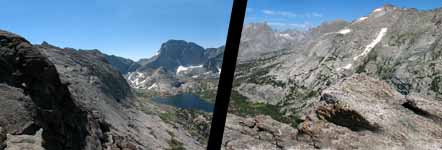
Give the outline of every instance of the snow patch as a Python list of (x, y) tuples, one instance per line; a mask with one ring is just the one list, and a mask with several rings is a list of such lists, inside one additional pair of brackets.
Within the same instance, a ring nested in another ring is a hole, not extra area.
[(158, 51), (152, 56), (158, 56), (160, 53)]
[(358, 18), (354, 23), (362, 22), (363, 21), (369, 18), (367, 17), (363, 16), (365, 17)]
[(350, 69), (351, 69), (352, 65), (353, 64), (348, 64), (340, 68), (337, 68), (338, 72), (339, 71), (343, 69), (347, 70)]
[(128, 75), (127, 80), (132, 87), (137, 88), (144, 89), (146, 85), (145, 84), (147, 81), (147, 79), (144, 73), (136, 72), (132, 72), (128, 73)]
[(363, 21), (367, 19), (369, 17), (362, 17), (357, 20), (359, 21)]
[(190, 66), (186, 67), (182, 66), (179, 66), (176, 71), (176, 74), (179, 74), (181, 72), (193, 69), (198, 68), (202, 68), (203, 66), (204, 65), (200, 65), (196, 66)]
[(351, 32), (351, 29), (343, 29), (339, 31), (338, 32), (338, 33), (346, 35), (344, 34), (347, 34)]
[(380, 32), (379, 32), (377, 36), (371, 43), (367, 45), (362, 53), (357, 56), (354, 57), (353, 60), (358, 60), (360, 56), (361, 57), (362, 57), (368, 54), (382, 39), (386, 33), (387, 32), (387, 28), (382, 28)]
[(347, 64), (347, 65), (342, 68), (344, 69), (350, 69), (352, 66), (352, 64)]
[(372, 11), (374, 12), (372, 13), (377, 12), (383, 11), (383, 8), (378, 8)]
[(290, 34), (286, 33), (279, 33), (278, 35), (287, 39), (293, 39), (293, 38)]
[(159, 86), (155, 83), (153, 84), (149, 87), (146, 89), (150, 90), (154, 88), (157, 88)]

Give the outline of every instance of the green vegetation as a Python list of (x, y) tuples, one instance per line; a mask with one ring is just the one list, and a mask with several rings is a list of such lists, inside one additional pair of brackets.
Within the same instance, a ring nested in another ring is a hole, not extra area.
[(378, 65), (377, 68), (377, 73), (381, 79), (386, 80), (391, 79), (395, 70), (395, 64), (392, 63), (392, 58), (387, 58), (389, 59), (384, 60), (384, 62)]
[(154, 97), (160, 95), (158, 92), (154, 91), (147, 90), (143, 89), (132, 89), (135, 91), (133, 91), (137, 97), (148, 98)]
[(406, 33), (405, 33), (394, 35), (392, 36), (390, 42), (389, 40), (389, 45), (394, 46), (402, 46), (402, 45), (414, 43), (417, 37), (417, 35), (420, 33), (408, 32)]
[(277, 79), (273, 76), (267, 74), (271, 71), (269, 70), (278, 66), (278, 64), (275, 64), (269, 65), (263, 68), (254, 68), (253, 70), (249, 69), (258, 65), (255, 63), (248, 63), (250, 64), (245, 64), (239, 65), (237, 70), (240, 70), (240, 73), (236, 74), (239, 75), (243, 74), (243, 72), (250, 74), (249, 75), (237, 78), (234, 83), (235, 86), (239, 86), (239, 83), (244, 82), (252, 83), (260, 85), (267, 85), (265, 84), (271, 85), (276, 87), (280, 87), (285, 88), (285, 83), (281, 81), (275, 80)]
[(303, 100), (308, 99), (312, 97), (318, 96), (319, 95), (319, 91), (311, 90), (305, 87), (302, 87), (295, 85), (291, 87), (290, 88), (289, 94), (286, 95), (286, 99), (291, 100)]
[(441, 88), (442, 80), (442, 76), (437, 76), (439, 77), (435, 77), (431, 83), (431, 85), (430, 89), (437, 93), (442, 94), (442, 86)]
[(170, 124), (174, 124), (172, 123), (176, 122), (177, 118), (177, 116), (176, 112), (172, 111), (173, 112), (161, 112), (159, 115), (160, 118), (164, 121)]
[(198, 96), (203, 99), (213, 103), (216, 101), (216, 97), (217, 91), (216, 89), (204, 89), (206, 90), (201, 90), (194, 93), (192, 93)]
[(182, 125), (191, 135), (201, 143), (207, 143), (210, 131), (211, 115), (211, 114), (203, 112), (197, 110), (193, 110), (179, 109), (181, 110), (177, 110), (178, 123)]
[[(268, 74), (272, 68), (273, 69), (280, 67), (279, 63), (275, 62), (278, 57), (289, 53), (287, 49), (283, 49), (277, 52), (271, 52), (264, 54), (260, 57), (256, 59), (246, 62), (237, 65), (237, 71), (235, 75), (237, 77), (234, 82), (234, 87), (239, 85), (240, 83), (245, 82), (252, 83), (260, 85), (272, 85), (272, 86), (285, 88), (285, 83), (281, 81), (276, 80), (275, 76), (269, 75)], [(256, 67), (258, 66), (265, 66), (263, 67)]]
[(248, 99), (235, 91), (232, 91), (231, 99), (229, 108), (229, 112), (243, 117), (253, 117), (259, 115), (267, 115), (276, 120), (285, 123), (290, 124), (294, 127), (295, 127), (299, 124), (300, 120), (299, 121), (299, 116), (295, 115), (291, 116), (287, 116), (279, 110), (281, 110), (280, 106), (261, 103), (253, 103), (247, 100)]

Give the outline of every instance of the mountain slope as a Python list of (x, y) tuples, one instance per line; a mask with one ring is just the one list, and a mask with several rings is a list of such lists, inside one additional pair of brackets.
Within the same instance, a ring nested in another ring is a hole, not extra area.
[[(309, 95), (308, 93), (317, 91), (315, 96), (323, 89), (336, 82), (337, 79), (357, 73), (366, 73), (371, 76), (385, 80), (398, 88), (402, 88), (404, 93), (426, 91), (421, 94), (431, 94), (439, 98), (441, 93), (430, 89), (432, 80), (437, 80), (440, 71), (436, 69), (440, 61), (439, 53), (440, 39), (438, 19), (441, 10), (425, 11), (420, 12), (412, 9), (402, 9), (388, 5), (371, 14), (363, 20), (357, 20), (341, 28), (324, 33), (316, 38), (309, 40), (305, 49), (290, 51), (286, 53), (268, 55), (269, 59), (261, 59), (239, 64), (238, 79), (253, 79), (258, 73), (260, 77), (267, 77), (267, 83), (257, 83), (261, 85), (270, 85), (275, 88), (282, 87), (287, 90), (280, 102), (293, 102), (299, 106), (297, 99), (291, 96)], [(409, 74), (413, 72), (428, 72), (427, 75), (422, 74)], [(241, 70), (241, 66), (251, 66), (245, 71)], [(310, 34), (315, 34), (314, 30), (321, 30), (322, 26), (312, 30)], [(419, 77), (427, 76), (426, 79), (416, 81)], [(252, 82), (247, 82), (251, 84), (257, 84)], [(418, 90), (423, 88), (428, 90)], [(251, 63), (255, 65), (246, 65)]]
[[(121, 74), (110, 65), (103, 54), (96, 50), (89, 51), (66, 48), (60, 48), (44, 43), (40, 45), (32, 45), (22, 37), (5, 31), (0, 31), (0, 61), (3, 68), (0, 74), (0, 93), (5, 94), (0, 99), (1, 106), (0, 113), (0, 147), (23, 149), (29, 144), (36, 149), (85, 149), (89, 150), (104, 149), (165, 149), (175, 147), (177, 143), (181, 143), (181, 147), (188, 149), (203, 149), (201, 143), (192, 137), (188, 130), (183, 130), (184, 127), (167, 123), (158, 116), (163, 109), (148, 102), (143, 102), (134, 95), (130, 87)], [(149, 109), (149, 113), (143, 112)]]
[[(242, 135), (224, 135), (233, 137), (230, 141), (226, 141), (227, 147), (252, 147), (261, 146), (265, 149), (287, 149), (291, 148), (306, 149), (320, 148), (341, 149), (347, 149), (356, 148), (369, 149), (373, 148), (378, 149), (407, 147), (412, 149), (420, 146), (430, 149), (440, 149), (441, 126), (439, 124), (441, 116), (440, 108), (428, 107), (441, 105), (442, 99), (440, 89), (442, 71), (441, 44), (441, 36), (442, 9), (419, 11), (415, 9), (401, 8), (390, 5), (386, 5), (375, 10), (366, 16), (348, 23), (340, 21), (325, 23), (306, 32), (307, 38), (303, 45), (294, 46), (287, 50), (279, 50), (280, 46), (275, 46), (271, 52), (262, 53), (258, 56), (239, 63), (233, 88), (249, 102), (252, 108), (265, 104), (277, 109), (278, 113), (261, 108), (261, 114), (271, 116), (278, 122), (291, 125), (298, 132), (287, 137), (276, 129), (265, 126), (257, 126), (258, 133), (243, 131), (234, 123), (227, 126), (246, 134)], [(256, 114), (245, 115), (232, 111), (232, 113), (248, 118)], [(237, 142), (243, 140), (251, 143), (241, 145)], [(235, 96), (232, 101), (245, 101), (237, 98), (241, 96)], [(268, 144), (256, 145), (258, 140)], [(350, 139), (355, 143), (346, 143), (345, 139)], [(270, 131), (270, 133), (263, 133), (258, 131)], [(284, 116), (273, 117), (279, 114)], [(400, 143), (409, 143), (404, 146)], [(238, 123), (244, 127), (244, 123)], [(263, 136), (268, 134), (273, 136)]]
[(120, 57), (113, 55), (106, 55), (105, 53), (105, 56), (106, 60), (122, 74), (127, 74), (127, 73), (135, 71), (140, 65), (136, 62), (132, 61), (132, 60), (121, 57)]

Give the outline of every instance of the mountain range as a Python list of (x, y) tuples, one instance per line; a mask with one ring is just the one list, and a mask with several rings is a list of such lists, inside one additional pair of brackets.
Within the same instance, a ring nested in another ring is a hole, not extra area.
[[(349, 22), (341, 20), (326, 22), (303, 33), (286, 44), (280, 40), (269, 40), (281, 33), (275, 32), (268, 32), (269, 28), (262, 24), (246, 26), (245, 31), (255, 29), (264, 33), (253, 33), (257, 35), (267, 35), (265, 42), (242, 45), (240, 51), (248, 51), (248, 47), (259, 46), (249, 51), (261, 49), (262, 53), (258, 56), (239, 63), (236, 70), (236, 79), (234, 83), (234, 92), (229, 109), (232, 114), (228, 118), (224, 140), (224, 148), (239, 149), (399, 149), (442, 149), (441, 138), (442, 133), (441, 118), (442, 94), (440, 89), (442, 72), (441, 36), (442, 9), (422, 10), (385, 5), (372, 11), (371, 13)], [(296, 44), (300, 40), (302, 44)]]
[[(339, 20), (325, 22), (314, 28), (303, 31), (294, 30), (280, 31), (274, 30), (266, 23), (252, 23), (244, 26), (223, 142), (223, 149), (425, 149), (442, 149), (442, 9), (422, 10), (386, 5), (350, 22)], [(210, 113), (177, 109), (152, 102), (151, 97), (192, 93), (213, 102), (217, 86), (224, 48), (204, 48), (194, 43), (180, 40), (170, 40), (162, 44), (156, 55), (136, 62), (121, 57), (104, 54), (97, 50), (80, 50), (69, 48), (60, 48), (46, 43), (32, 45), (21, 36), (5, 31), (0, 32), (0, 95), (0, 148), (17, 149), (28, 147), (38, 149), (204, 149), (210, 127)]]

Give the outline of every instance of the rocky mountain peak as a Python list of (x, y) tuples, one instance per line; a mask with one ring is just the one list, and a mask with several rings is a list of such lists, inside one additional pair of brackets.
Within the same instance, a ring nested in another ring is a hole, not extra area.
[(245, 26), (245, 31), (254, 32), (264, 32), (262, 31), (270, 32), (274, 30), (269, 26), (267, 22), (260, 22), (256, 23), (251, 23)]
[(181, 40), (170, 40), (164, 43), (163, 43), (159, 51), (158, 55), (152, 58), (145, 64), (149, 67), (156, 68), (163, 67), (170, 72), (175, 72), (176, 68), (180, 66), (198, 65), (203, 63), (207, 60), (204, 56), (205, 50), (204, 48), (194, 43)]
[(174, 58), (191, 53), (194, 54), (203, 54), (203, 53), (205, 49), (202, 47), (192, 42), (188, 42), (183, 40), (168, 40), (167, 42), (163, 43), (159, 51), (159, 55), (160, 57), (164, 56), (169, 57), (174, 57)]
[(189, 52), (189, 51), (196, 52), (200, 52), (204, 51), (204, 48), (192, 42), (188, 42), (183, 40), (175, 40), (171, 39), (164, 43), (162, 45), (160, 49), (160, 54), (165, 53), (175, 52), (179, 52), (184, 53), (184, 51)]
[(46, 46), (50, 45), (47, 41), (43, 41), (41, 44), (41, 45)]
[(274, 32), (274, 30), (265, 22), (262, 22), (258, 23), (253, 23), (247, 24), (244, 28), (242, 32), (242, 40), (247, 40), (251, 38), (253, 38), (259, 36), (268, 36)]
[(325, 33), (328, 33), (337, 31), (343, 28), (347, 25), (350, 24), (346, 21), (341, 19), (335, 19), (337, 20), (328, 21), (323, 23), (316, 27), (309, 30), (309, 31), (314, 37), (317, 36), (321, 35)]

